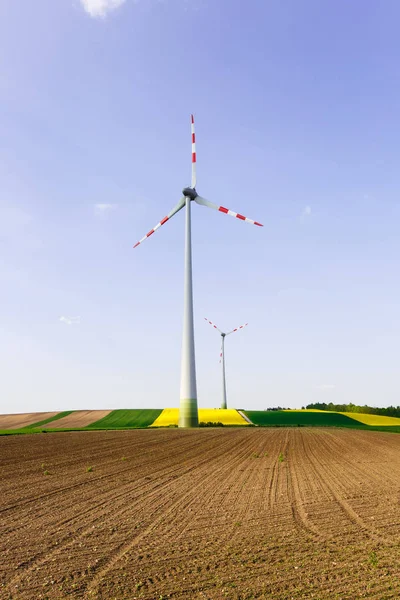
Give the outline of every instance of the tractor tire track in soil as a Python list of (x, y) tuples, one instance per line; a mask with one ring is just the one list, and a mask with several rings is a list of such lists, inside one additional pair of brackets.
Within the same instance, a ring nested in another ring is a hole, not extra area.
[[(346, 490), (350, 489), (351, 484), (354, 480), (356, 475), (365, 479), (366, 473), (357, 466), (346, 460), (346, 466), (351, 465), (351, 471), (346, 471), (344, 462), (339, 456), (335, 456), (336, 460), (331, 460), (328, 465), (323, 466), (319, 463), (316, 448), (322, 448), (324, 444), (323, 441), (318, 439), (318, 444), (311, 444), (308, 439), (308, 455), (313, 458), (312, 463), (315, 473), (327, 491), (332, 495), (333, 499), (350, 521), (354, 523), (358, 529), (366, 534), (376, 542), (390, 545), (395, 542), (393, 535), (389, 538), (379, 533), (361, 517), (362, 516), (353, 509), (350, 503), (346, 498)], [(368, 481), (376, 487), (374, 488), (379, 490), (380, 480), (373, 471), (369, 471)], [(325, 447), (325, 451), (329, 453), (329, 447)]]
[[(400, 597), (400, 581), (396, 561), (400, 539), (399, 485), (396, 475), (400, 467), (400, 436), (385, 433), (312, 428), (268, 428), (227, 429), (151, 430), (116, 432), (79, 432), (0, 438), (2, 493), (0, 512), (0, 598), (11, 600), (82, 598), (105, 600), (171, 598), (175, 599), (270, 598), (285, 600), (312, 597), (322, 600), (364, 598), (376, 599)], [(51, 475), (44, 476), (41, 464), (47, 465)], [(87, 465), (94, 465), (93, 472), (86, 472)]]
[[(233, 469), (238, 459), (231, 457), (231, 446), (229, 443), (226, 448), (220, 447), (220, 454), (223, 458), (228, 453), (227, 459), (217, 466), (211, 474), (208, 468), (208, 459), (203, 459), (202, 463), (197, 465), (196, 470), (196, 483), (192, 479), (191, 484), (179, 498), (176, 498), (176, 490), (170, 491), (168, 496), (163, 490), (164, 502), (168, 507), (164, 509), (157, 508), (154, 512), (154, 517), (148, 526), (139, 534), (117, 551), (113, 557), (108, 561), (96, 575), (87, 588), (88, 593), (95, 593), (98, 584), (115, 565), (119, 561), (135, 546), (145, 537), (150, 533), (156, 530), (159, 526), (165, 522), (166, 524), (163, 528), (166, 534), (173, 530), (173, 536), (177, 538), (181, 537), (189, 525), (189, 521), (183, 522), (178, 522), (174, 517), (180, 507), (190, 511), (190, 507), (198, 499), (198, 492), (201, 487), (201, 496), (203, 499), (211, 494), (215, 488), (215, 480), (224, 476), (226, 471), (232, 472)], [(247, 445), (242, 444), (245, 448), (246, 452)], [(204, 470), (203, 465), (207, 465)], [(174, 499), (170, 500), (171, 495)]]
[[(131, 513), (132, 509), (144, 502), (152, 504), (154, 514), (158, 514), (164, 503), (168, 503), (165, 493), (166, 489), (172, 484), (175, 478), (175, 473), (179, 468), (179, 473), (182, 477), (189, 468), (180, 466), (172, 469), (170, 473), (155, 468), (150, 481), (145, 477), (143, 482), (139, 480), (140, 487), (139, 491), (135, 490), (134, 496), (130, 491), (133, 483), (127, 483), (122, 486), (116, 487), (100, 502), (85, 511), (80, 512), (72, 517), (65, 519), (64, 523), (68, 523), (71, 528), (76, 522), (77, 533), (71, 537), (68, 531), (64, 538), (58, 538), (53, 547), (47, 548), (41, 552), (33, 559), (18, 565), (19, 569), (25, 567), (25, 573), (19, 574), (11, 581), (11, 585), (17, 585), (26, 574), (27, 569), (31, 570), (36, 569), (46, 563), (54, 561), (54, 557), (61, 555), (88, 535), (93, 533), (93, 528), (101, 521), (103, 529), (108, 522), (121, 521), (127, 512)], [(85, 513), (94, 513), (89, 525), (82, 529), (78, 524)], [(196, 452), (197, 467), (207, 463), (209, 458), (207, 453), (198, 460), (198, 456)], [(104, 484), (104, 478), (112, 478), (111, 474), (97, 478)], [(102, 506), (109, 507), (103, 513), (97, 514)], [(225, 443), (225, 448), (220, 449), (229, 454), (229, 445)], [(72, 490), (76, 485), (64, 489)], [(40, 516), (46, 518), (46, 512)], [(168, 478), (165, 478), (166, 473)]]

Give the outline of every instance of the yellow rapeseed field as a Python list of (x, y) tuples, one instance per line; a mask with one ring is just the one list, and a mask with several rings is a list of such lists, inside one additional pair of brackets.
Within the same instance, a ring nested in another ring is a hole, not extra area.
[(237, 410), (233, 409), (199, 409), (199, 422), (220, 422), (226, 425), (248, 425), (247, 421), (239, 414)]
[[(199, 422), (219, 422), (225, 425), (248, 425), (248, 424), (235, 409), (199, 409), (198, 412), (199, 418)], [(175, 408), (168, 409), (164, 409), (163, 411), (151, 426), (158, 427), (174, 425), (178, 425), (179, 415), (179, 409)]]
[(341, 413), (342, 414), (348, 417), (358, 421), (364, 424), (372, 426), (400, 426), (400, 418), (383, 416), (379, 415), (367, 414), (348, 412)]
[(152, 424), (151, 426), (155, 426), (157, 427), (161, 426), (178, 425), (179, 415), (179, 409), (175, 408), (168, 409), (164, 409), (158, 417)]

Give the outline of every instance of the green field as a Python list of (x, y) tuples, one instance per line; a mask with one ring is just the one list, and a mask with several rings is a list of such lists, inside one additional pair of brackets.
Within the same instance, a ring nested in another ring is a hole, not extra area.
[(163, 409), (120, 409), (113, 411), (105, 417), (89, 425), (86, 429), (111, 429), (132, 428), (149, 427), (161, 413)]
[(339, 413), (326, 411), (309, 411), (305, 410), (299, 411), (294, 410), (290, 411), (283, 410), (281, 411), (243, 411), (255, 425), (268, 427), (303, 426), (336, 427), (343, 427), (355, 429), (362, 429), (370, 431), (382, 431), (396, 433), (400, 433), (400, 426), (374, 426), (361, 423), (361, 422)]
[(357, 428), (368, 429), (372, 428), (357, 421), (339, 413), (329, 412), (299, 411), (243, 411), (255, 425), (262, 426), (319, 426), (323, 427), (328, 426)]

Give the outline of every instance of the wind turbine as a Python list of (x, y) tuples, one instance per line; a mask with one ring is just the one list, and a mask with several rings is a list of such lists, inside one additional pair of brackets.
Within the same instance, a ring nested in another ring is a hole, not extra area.
[(221, 334), (221, 339), (220, 364), (222, 361), (222, 372), (223, 394), (223, 398), (221, 406), (222, 409), (227, 409), (226, 385), (225, 364), (225, 351), (224, 349), (225, 337), (241, 329), (242, 329), (248, 325), (247, 323), (236, 328), (226, 333), (221, 331), (217, 326), (205, 317), (205, 320), (215, 329)]
[(182, 347), (179, 427), (198, 427), (197, 389), (196, 380), (194, 332), (193, 305), (192, 270), (191, 227), (191, 202), (194, 201), (198, 204), (205, 206), (258, 226), (262, 226), (262, 224), (230, 210), (222, 206), (218, 206), (198, 195), (196, 188), (196, 147), (194, 123), (194, 118), (191, 114), (192, 162), (192, 171), (191, 186), (184, 188), (182, 192), (183, 196), (176, 206), (152, 229), (133, 247), (136, 248), (184, 207), (186, 208), (185, 229), (184, 296), (183, 330)]

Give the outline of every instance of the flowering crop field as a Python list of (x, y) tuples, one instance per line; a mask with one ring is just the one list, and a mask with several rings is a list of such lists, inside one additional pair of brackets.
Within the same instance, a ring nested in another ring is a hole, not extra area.
[(344, 415), (361, 423), (371, 426), (400, 426), (400, 418), (369, 414), (365, 414), (350, 412), (346, 412), (342, 413), (339, 413)]
[[(224, 425), (240, 425), (247, 426), (248, 424), (246, 420), (234, 409), (199, 409), (198, 412), (199, 422), (209, 423), (208, 422), (216, 423), (218, 422)], [(178, 425), (179, 417), (179, 409), (175, 408), (171, 408), (167, 409), (164, 409), (157, 419), (152, 424), (153, 427), (158, 427)]]

